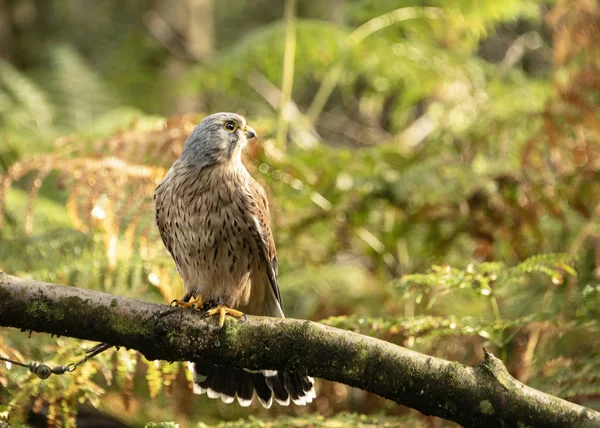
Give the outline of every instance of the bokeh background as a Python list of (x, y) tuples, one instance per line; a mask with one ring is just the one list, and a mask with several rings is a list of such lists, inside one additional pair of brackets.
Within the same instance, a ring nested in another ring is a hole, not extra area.
[[(165, 303), (182, 295), (182, 284), (152, 222), (153, 188), (180, 153), (186, 137), (202, 116), (219, 111), (241, 112), (260, 135), (260, 142), (249, 146), (245, 163), (269, 194), (280, 265), (280, 280), (287, 316), (316, 320), (371, 335), (432, 355), (469, 364), (480, 362), (484, 346), (503, 359), (514, 377), (545, 392), (600, 410), (600, 6), (595, 0), (427, 0), (219, 0), (0, 0), (0, 268), (11, 274)], [(318, 380), (318, 399), (306, 408), (243, 409), (191, 394), (187, 364), (147, 361), (134, 351), (106, 352), (70, 374), (41, 381), (22, 369), (0, 364), (0, 419), (37, 426), (143, 426), (149, 422), (174, 421), (182, 426), (455, 426), (344, 385)], [(21, 360), (63, 364), (76, 360), (91, 343), (0, 329), (0, 354)]]

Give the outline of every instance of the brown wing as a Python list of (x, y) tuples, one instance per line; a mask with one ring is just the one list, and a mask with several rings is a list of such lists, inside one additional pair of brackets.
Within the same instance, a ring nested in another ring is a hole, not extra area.
[(163, 178), (155, 190), (154, 196), (155, 212), (155, 222), (162, 240), (167, 250), (175, 262), (178, 272), (180, 272), (179, 259), (175, 253), (173, 238), (172, 223), (168, 220), (172, 215), (176, 215), (176, 207), (173, 207), (170, 198), (174, 181), (177, 174), (177, 170), (181, 165), (179, 160), (174, 162), (171, 168)]
[(254, 216), (257, 227), (257, 244), (261, 252), (262, 257), (266, 265), (270, 284), (282, 310), (283, 306), (280, 290), (278, 283), (278, 264), (275, 245), (270, 226), (270, 213), (266, 193), (260, 184), (251, 178), (249, 189), (250, 189), (255, 205), (252, 206), (252, 215)]
[(166, 214), (165, 210), (166, 210), (164, 198), (165, 194), (165, 187), (168, 187), (170, 176), (167, 174), (160, 183), (155, 190), (154, 197), (153, 197), (155, 205), (155, 221), (162, 240), (169, 253), (173, 255), (170, 235), (166, 229), (166, 223), (165, 218)]

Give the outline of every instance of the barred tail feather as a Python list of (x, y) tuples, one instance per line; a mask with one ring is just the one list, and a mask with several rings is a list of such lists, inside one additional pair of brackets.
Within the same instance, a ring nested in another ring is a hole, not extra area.
[(209, 398), (216, 399), (220, 398), (224, 403), (232, 403), (236, 397), (239, 404), (244, 407), (250, 406), (255, 391), (261, 405), (266, 408), (270, 408), (274, 400), (284, 406), (289, 405), (290, 401), (297, 405), (305, 405), (311, 402), (316, 396), (314, 389), (314, 380), (310, 377), (295, 373), (279, 372), (271, 370), (259, 371), (231, 368), (209, 364), (195, 363), (193, 368), (194, 378), (194, 392), (198, 394), (206, 393)]

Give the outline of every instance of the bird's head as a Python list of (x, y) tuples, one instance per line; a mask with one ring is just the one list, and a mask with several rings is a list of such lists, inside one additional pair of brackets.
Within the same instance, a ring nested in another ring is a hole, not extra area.
[(181, 157), (182, 161), (200, 166), (206, 166), (214, 164), (240, 160), (242, 150), (249, 138), (257, 138), (255, 130), (246, 124), (246, 120), (238, 114), (222, 112), (210, 115), (200, 122), (186, 140)]

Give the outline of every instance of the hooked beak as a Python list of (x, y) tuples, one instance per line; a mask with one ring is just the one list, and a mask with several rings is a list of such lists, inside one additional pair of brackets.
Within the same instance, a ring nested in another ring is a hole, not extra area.
[(255, 138), (257, 138), (257, 134), (255, 130), (251, 127), (247, 125), (245, 128), (245, 134), (248, 139)]

